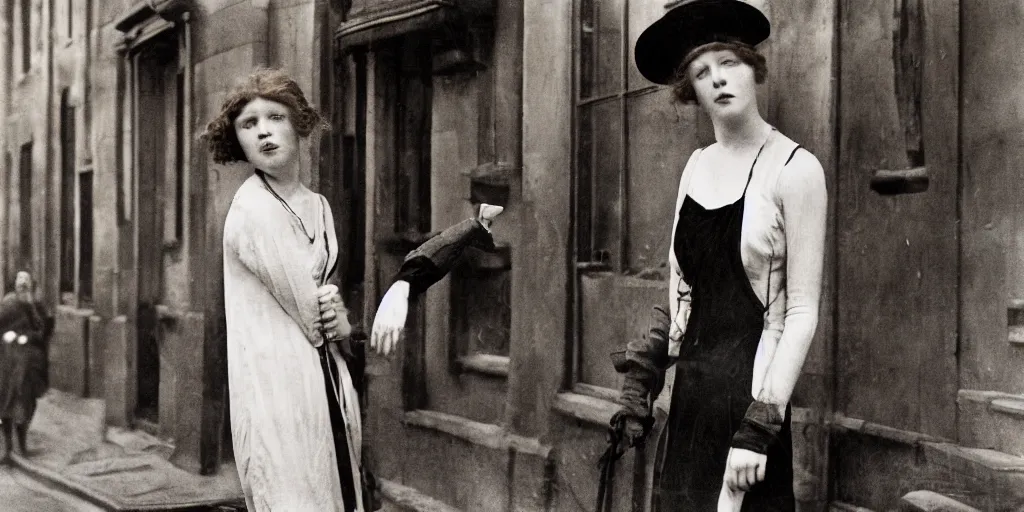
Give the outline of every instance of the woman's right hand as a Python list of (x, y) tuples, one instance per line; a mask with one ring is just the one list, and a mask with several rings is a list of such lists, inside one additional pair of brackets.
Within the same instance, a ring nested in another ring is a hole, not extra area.
[(370, 345), (378, 354), (389, 355), (398, 342), (407, 320), (410, 284), (403, 280), (397, 280), (385, 294), (375, 316), (371, 332)]
[(352, 331), (346, 315), (347, 311), (342, 303), (337, 286), (330, 284), (318, 288), (318, 296), (320, 315), (315, 327), (321, 332), (326, 340), (334, 340), (340, 337), (347, 337)]

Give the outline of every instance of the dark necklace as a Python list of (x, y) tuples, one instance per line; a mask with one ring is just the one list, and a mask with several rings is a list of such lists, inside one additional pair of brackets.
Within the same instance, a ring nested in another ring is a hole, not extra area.
[(257, 169), (256, 172), (265, 187), (284, 207), (299, 223), (302, 230), (303, 234), (311, 245), (314, 243), (315, 237), (315, 230), (313, 236), (309, 235), (302, 219), (290, 206), (271, 186), (265, 177), (265, 173), (261, 170)]

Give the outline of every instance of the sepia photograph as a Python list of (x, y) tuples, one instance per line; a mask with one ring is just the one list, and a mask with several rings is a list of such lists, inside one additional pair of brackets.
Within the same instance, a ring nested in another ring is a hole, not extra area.
[(0, 0), (0, 512), (1024, 512), (1024, 60), (1024, 0)]

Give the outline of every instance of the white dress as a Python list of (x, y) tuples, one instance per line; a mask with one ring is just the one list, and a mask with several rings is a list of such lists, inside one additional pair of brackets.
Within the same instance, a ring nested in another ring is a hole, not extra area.
[[(316, 233), (312, 244), (298, 222), (254, 173), (237, 190), (225, 220), (223, 244), (229, 392), (233, 447), (241, 483), (249, 511), (323, 511), (364, 510), (361, 502), (344, 508), (323, 372), (317, 347), (324, 343), (313, 322), (319, 317), (317, 290), (337, 261), (338, 251), (331, 212), (325, 199), (318, 195), (323, 213), (305, 228)], [(340, 396), (347, 435), (357, 501), (361, 501), (359, 470), (360, 430), (358, 404), (344, 360), (334, 357), (340, 374), (331, 378), (333, 391)]]

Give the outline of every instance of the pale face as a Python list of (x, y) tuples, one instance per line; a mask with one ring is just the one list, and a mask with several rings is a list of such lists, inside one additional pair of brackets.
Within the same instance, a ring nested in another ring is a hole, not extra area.
[(255, 98), (247, 104), (233, 123), (240, 145), (248, 160), (257, 168), (272, 174), (276, 171), (286, 170), (296, 162), (299, 146), (299, 137), (293, 126), (291, 110), (284, 104), (262, 98)]
[(727, 118), (743, 113), (756, 105), (756, 83), (754, 69), (739, 59), (732, 50), (718, 50), (708, 51), (700, 55), (689, 65), (688, 72), (699, 103), (712, 117)]
[(26, 271), (19, 271), (16, 275), (15, 284), (15, 288), (17, 292), (26, 292), (31, 290), (31, 278), (30, 274)]

